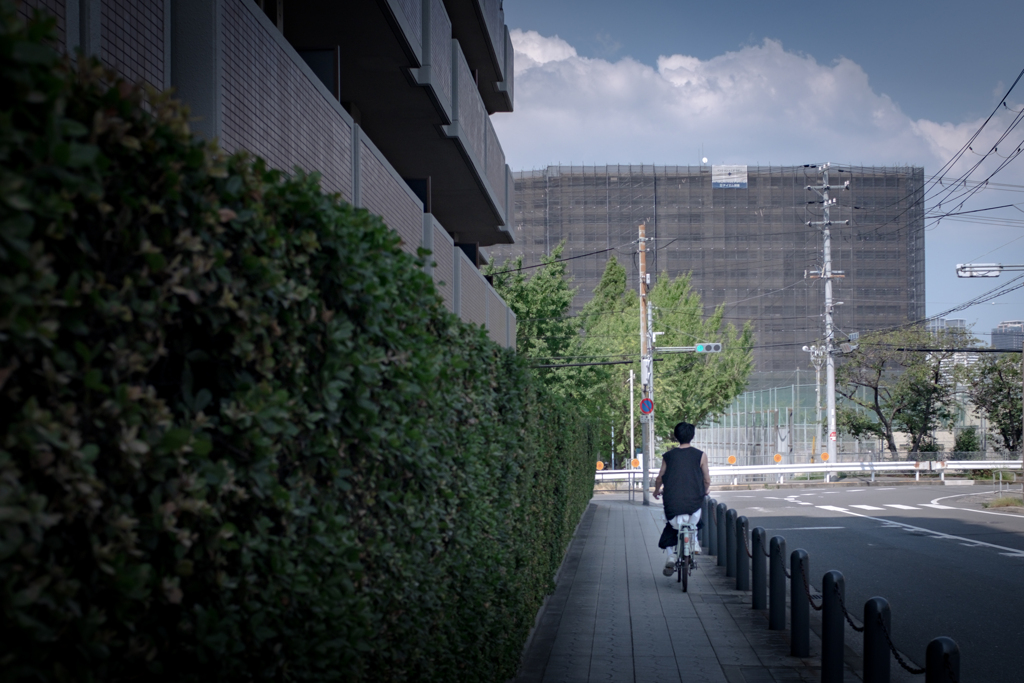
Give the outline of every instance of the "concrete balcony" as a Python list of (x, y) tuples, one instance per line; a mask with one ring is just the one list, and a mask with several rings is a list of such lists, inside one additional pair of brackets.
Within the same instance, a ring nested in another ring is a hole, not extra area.
[(293, 0), (289, 5), (284, 35), (343, 105), (397, 172), (417, 189), (426, 208), (459, 241), (485, 245), (513, 243), (510, 231), (506, 230), (508, 203), (506, 184), (503, 178), (504, 154), (491, 125), (485, 104), (458, 42), (451, 41), (452, 27), (443, 0), (380, 0), (341, 4), (330, 0)]
[(514, 55), (504, 18), (501, 0), (444, 0), (448, 15), (451, 19), (453, 36), (462, 46), (471, 69), (478, 74), (479, 88), (488, 113), (513, 111), (513, 91), (512, 84)]

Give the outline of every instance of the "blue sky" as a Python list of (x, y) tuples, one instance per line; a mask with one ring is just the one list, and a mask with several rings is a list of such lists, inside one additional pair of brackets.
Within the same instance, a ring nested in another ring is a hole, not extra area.
[[(776, 2), (693, 3), (676, 0), (635, 0), (629, 3), (600, 0), (505, 0), (503, 9), (516, 46), (516, 112), (492, 117), (514, 170), (558, 163), (629, 163), (696, 164), (702, 148), (710, 163), (797, 164), (827, 161), (867, 165), (920, 164), (930, 176), (977, 130), (1024, 67), (1024, 2), (962, 2), (905, 0), (816, 3)], [(928, 314), (940, 312), (1010, 279), (961, 280), (954, 276), (955, 263), (969, 261), (1024, 263), (1024, 156), (995, 175), (991, 182), (1009, 186), (977, 193), (964, 208), (977, 209), (1013, 203), (1019, 207), (971, 215), (983, 220), (946, 219), (929, 225), (926, 242)], [(1024, 289), (955, 315), (975, 324), (976, 333), (986, 333), (1001, 320), (1024, 319)], [(988, 152), (1015, 117), (1002, 107), (972, 148)], [(1024, 143), (1024, 122), (999, 144), (1000, 156)], [(1024, 79), (1006, 100), (1012, 109), (1024, 109)], [(971, 178), (983, 179), (1001, 160), (991, 153)], [(982, 157), (969, 152), (955, 171)]]

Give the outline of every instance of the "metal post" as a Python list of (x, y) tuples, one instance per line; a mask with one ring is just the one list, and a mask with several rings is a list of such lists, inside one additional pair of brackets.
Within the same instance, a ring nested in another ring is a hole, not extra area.
[(726, 503), (719, 503), (716, 507), (716, 523), (718, 555), (717, 566), (725, 567), (727, 563), (727, 554), (728, 550), (726, 514), (728, 509)]
[(630, 369), (629, 388), (630, 423), (630, 444), (629, 459), (628, 463), (630, 468), (632, 468), (632, 461), (635, 457), (635, 432), (634, 405), (635, 401), (634, 388), (634, 378), (635, 374), (633, 369)]
[(864, 683), (890, 683), (890, 652), (886, 636), (883, 630), (883, 623), (886, 630), (890, 630), (891, 624), (891, 615), (888, 602), (883, 597), (873, 597), (866, 602), (864, 608), (864, 639), (863, 654)]
[(790, 562), (791, 580), (790, 584), (791, 624), (791, 655), (797, 657), (809, 657), (810, 653), (809, 616), (809, 600), (805, 583), (805, 576), (809, 571), (809, 560), (807, 552), (803, 549), (796, 549), (792, 552)]
[(785, 614), (786, 603), (785, 590), (785, 584), (786, 578), (785, 574), (784, 559), (786, 542), (782, 536), (775, 536), (770, 540), (769, 605), (769, 630), (785, 630), (786, 619)]
[(822, 582), (822, 626), (821, 683), (844, 683), (845, 624), (842, 606), (845, 599), (845, 579), (839, 571), (831, 570), (824, 575)]
[(736, 564), (736, 586), (737, 590), (745, 591), (750, 589), (750, 558), (747, 553), (748, 525), (748, 519), (744, 516), (739, 516), (736, 520), (736, 535), (737, 539)]
[(925, 683), (960, 683), (960, 652), (957, 643), (950, 638), (942, 636), (931, 640), (926, 648)]
[(768, 608), (767, 593), (767, 570), (765, 553), (766, 545), (766, 533), (762, 527), (755, 527), (752, 531), (752, 609), (761, 610)]
[[(641, 360), (641, 381), (643, 398), (650, 397), (652, 382), (653, 364), (649, 350), (649, 334), (646, 311), (647, 305), (646, 243), (645, 231), (645, 224), (641, 223), (639, 227), (639, 269), (640, 279), (639, 288), (641, 309), (640, 314)], [(643, 505), (650, 506), (649, 479), (650, 463), (654, 445), (651, 438), (652, 430), (648, 428), (651, 422), (642, 422), (642, 440), (643, 444), (642, 467)], [(648, 420), (653, 418), (649, 415)]]
[(715, 499), (709, 499), (705, 523), (708, 540), (708, 554), (712, 556), (717, 556), (719, 551), (718, 544), (718, 537), (716, 520), (717, 502)]
[(737, 550), (736, 521), (739, 513), (734, 509), (728, 509), (726, 513), (726, 521), (725, 525), (726, 537), (726, 577), (735, 577), (737, 565)]
[(823, 235), (824, 251), (823, 276), (825, 280), (826, 365), (826, 388), (828, 432), (827, 451), (829, 455), (829, 461), (836, 462), (836, 442), (831, 436), (836, 432), (835, 377), (834, 342), (832, 282), (830, 222), (828, 167), (827, 163), (823, 175), (824, 199), (824, 228)]

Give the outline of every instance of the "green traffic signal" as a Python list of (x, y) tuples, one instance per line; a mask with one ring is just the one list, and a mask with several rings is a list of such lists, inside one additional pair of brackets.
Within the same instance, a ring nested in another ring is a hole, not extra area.
[(695, 345), (695, 353), (716, 353), (721, 352), (722, 348), (722, 343), (703, 343)]

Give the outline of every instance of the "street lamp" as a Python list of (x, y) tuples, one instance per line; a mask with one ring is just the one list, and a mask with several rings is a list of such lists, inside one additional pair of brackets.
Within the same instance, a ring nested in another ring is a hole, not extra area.
[(819, 448), (821, 445), (821, 401), (820, 372), (825, 360), (827, 352), (824, 344), (803, 346), (802, 350), (811, 354), (811, 362), (815, 369), (816, 373), (816, 412), (815, 435), (815, 442)]
[(1011, 272), (1018, 271), (1024, 271), (1024, 264), (1000, 264), (988, 263), (986, 264), (957, 264), (956, 269), (957, 276), (960, 278), (990, 278), (999, 277), (1003, 271)]

